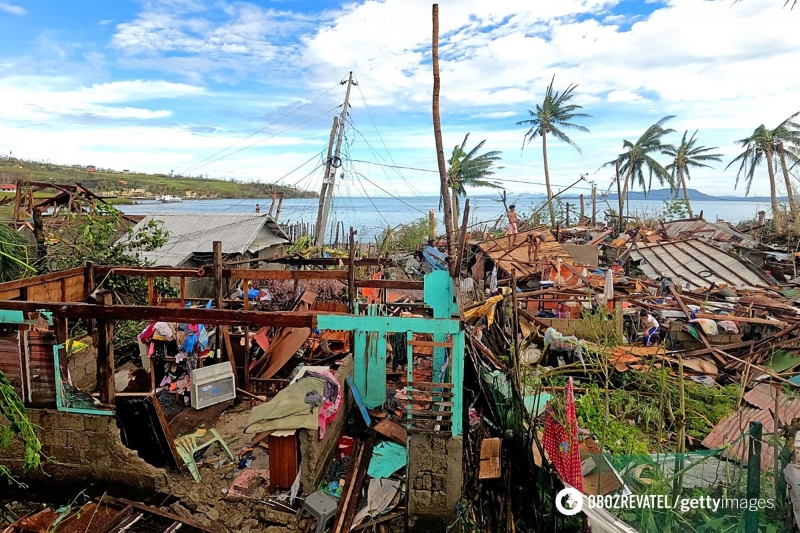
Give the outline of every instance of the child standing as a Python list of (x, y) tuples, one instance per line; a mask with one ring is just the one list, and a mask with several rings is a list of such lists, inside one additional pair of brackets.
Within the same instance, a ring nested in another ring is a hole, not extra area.
[(640, 316), (644, 326), (644, 335), (643, 342), (644, 346), (651, 346), (655, 344), (657, 340), (656, 337), (659, 330), (659, 323), (647, 310), (643, 309), (640, 312)]

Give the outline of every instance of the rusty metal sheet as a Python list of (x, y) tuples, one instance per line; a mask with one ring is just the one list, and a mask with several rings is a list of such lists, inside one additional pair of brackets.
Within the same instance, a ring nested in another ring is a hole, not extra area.
[[(508, 236), (483, 241), (477, 246), (501, 269), (510, 274), (514, 269), (519, 278), (527, 278), (541, 271), (541, 259), (546, 258), (550, 260), (562, 259), (564, 263), (573, 264), (572, 258), (554, 238), (548, 231), (531, 230), (518, 233), (512, 244), (512, 239)], [(545, 233), (547, 239), (540, 245), (538, 253), (539, 260), (528, 259), (528, 246), (525, 241), (528, 236), (535, 233)]]
[(701, 238), (724, 242), (736, 243), (749, 247), (755, 247), (755, 241), (748, 236), (736, 230), (726, 222), (720, 222), (714, 223), (699, 219), (693, 219), (689, 220), (679, 220), (664, 222), (663, 224), (668, 236), (672, 239)]

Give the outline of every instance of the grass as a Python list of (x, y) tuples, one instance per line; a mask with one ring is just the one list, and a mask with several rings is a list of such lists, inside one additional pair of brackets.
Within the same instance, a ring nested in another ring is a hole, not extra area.
[[(158, 174), (124, 173), (108, 169), (100, 169), (96, 172), (88, 172), (83, 165), (59, 165), (48, 162), (34, 161), (5, 157), (0, 157), (0, 182), (13, 183), (19, 180), (66, 184), (78, 182), (98, 194), (108, 191), (121, 191), (125, 189), (144, 189), (155, 195), (169, 194), (179, 196), (183, 196), (190, 192), (206, 197), (229, 198), (268, 198), (271, 190), (288, 198), (316, 197), (315, 193), (283, 185), (275, 185), (267, 183), (217, 179), (200, 176), (195, 177)], [(42, 197), (49, 196), (45, 192)]]

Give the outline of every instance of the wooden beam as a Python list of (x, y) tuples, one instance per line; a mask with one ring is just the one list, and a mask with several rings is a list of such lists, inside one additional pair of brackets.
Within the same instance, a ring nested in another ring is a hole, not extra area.
[(317, 328), (317, 314), (302, 312), (271, 312), (232, 310), (228, 309), (182, 308), (115, 305), (98, 305), (82, 303), (31, 302), (12, 300), (0, 301), (0, 309), (28, 312), (49, 311), (56, 317), (92, 319), (121, 320), (161, 321), (189, 323), (244, 325), (279, 327), (306, 327)]
[(181, 268), (165, 267), (127, 267), (105, 266), (98, 265), (94, 268), (98, 276), (104, 276), (109, 273), (112, 273), (119, 276), (146, 277), (152, 276), (155, 277), (212, 277), (210, 269), (207, 273), (204, 269)]
[(347, 280), (347, 271), (343, 270), (270, 270), (248, 269), (224, 269), (222, 273), (223, 278), (258, 280), (289, 280), (312, 279), (320, 279)]
[[(97, 341), (97, 368), (96, 373), (97, 387), (101, 403), (113, 405), (115, 401), (115, 371), (113, 343), (114, 327), (114, 322), (105, 317), (97, 319), (96, 323)], [(104, 291), (98, 295), (98, 301), (103, 304), (91, 307), (104, 307), (109, 306), (112, 302), (112, 295), (109, 291)]]
[(380, 280), (364, 279), (355, 281), (355, 286), (361, 288), (367, 288), (403, 290), (424, 290), (424, 281), (406, 280)]
[(215, 241), (212, 243), (213, 247), (213, 278), (214, 288), (215, 304), (217, 309), (224, 309), (223, 296), (222, 273), (223, 268), (222, 261), (222, 245), (221, 241)]
[(355, 310), (354, 306), (355, 300), (355, 293), (356, 289), (355, 278), (355, 236), (357, 232), (350, 226), (349, 243), (347, 276), (349, 313), (354, 314)]
[[(337, 266), (345, 266), (345, 258), (323, 258), (315, 257), (311, 258), (293, 257), (284, 257), (282, 258), (262, 258), (248, 259), (229, 262), (225, 262), (225, 266), (236, 266), (244, 264), (261, 263), (268, 263), (301, 266), (318, 266), (322, 267)], [(356, 266), (372, 266), (389, 265), (395, 262), (387, 257), (380, 257), (378, 258), (360, 258), (355, 261)]]

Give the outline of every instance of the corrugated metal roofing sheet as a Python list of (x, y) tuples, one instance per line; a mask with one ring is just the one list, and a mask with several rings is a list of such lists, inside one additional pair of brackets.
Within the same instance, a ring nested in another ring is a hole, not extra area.
[[(703, 441), (703, 445), (712, 449), (721, 447), (735, 441), (748, 432), (751, 422), (760, 422), (763, 426), (763, 435), (772, 434), (774, 429), (774, 419), (775, 391), (779, 393), (779, 403), (778, 416), (781, 424), (787, 425), (800, 416), (800, 399), (788, 400), (784, 394), (767, 383), (761, 383), (745, 394), (743, 400), (754, 407), (743, 407), (719, 423)], [(739, 441), (727, 451), (725, 455), (742, 461), (747, 459), (747, 437)], [(764, 470), (771, 468), (773, 464), (773, 447), (765, 444), (762, 448), (762, 456), (761, 465)]]
[(716, 285), (753, 288), (770, 286), (769, 281), (765, 275), (750, 267), (740, 258), (717, 248), (701, 240), (695, 239), (689, 239), (681, 241), (657, 243), (653, 244), (637, 243), (631, 253), (632, 260), (643, 261), (639, 266), (646, 275), (652, 278), (662, 277), (677, 278), (681, 284), (690, 288), (708, 288), (713, 281)]
[(213, 241), (222, 241), (222, 254), (240, 254), (245, 252), (255, 243), (263, 243), (265, 247), (270, 245), (291, 242), (268, 214), (202, 214), (158, 214), (148, 215), (133, 228), (134, 234), (143, 229), (153, 220), (161, 222), (161, 228), (168, 233), (167, 242), (157, 250), (138, 252), (141, 257), (159, 266), (179, 266), (195, 253), (213, 253)]
[[(508, 236), (483, 241), (477, 246), (488, 255), (490, 259), (496, 263), (500, 269), (510, 274), (515, 268), (518, 278), (523, 279), (541, 271), (541, 259), (545, 258), (553, 260), (560, 258), (566, 263), (573, 264), (572, 258), (554, 238), (548, 231), (532, 230), (518, 233), (512, 244)], [(528, 260), (528, 246), (525, 240), (532, 233), (545, 233), (546, 241), (540, 245), (538, 253), (539, 261), (532, 259)]]
[(749, 236), (737, 231), (727, 223), (723, 222), (712, 223), (701, 219), (695, 219), (691, 220), (680, 220), (665, 222), (663, 224), (668, 236), (673, 239), (700, 238), (711, 239), (722, 242), (728, 242), (741, 244), (750, 247), (754, 247), (756, 243)]

